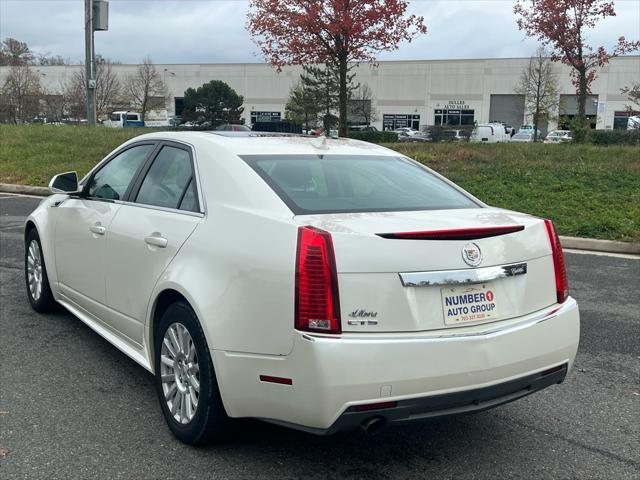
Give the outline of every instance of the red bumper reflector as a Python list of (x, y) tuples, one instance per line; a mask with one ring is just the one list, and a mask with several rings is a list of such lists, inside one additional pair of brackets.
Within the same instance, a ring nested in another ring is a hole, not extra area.
[(385, 233), (375, 234), (383, 238), (392, 239), (427, 240), (471, 240), (492, 237), (516, 232), (524, 230), (524, 226), (520, 225), (512, 226), (488, 227), (438, 230), (411, 232)]
[(293, 381), (291, 378), (278, 377), (266, 375), (260, 375), (259, 377), (260, 381), (265, 382), (280, 384), (287, 385), (292, 385)]
[(393, 408), (397, 406), (397, 401), (389, 401), (387, 402), (382, 402), (369, 404), (359, 405), (355, 406), (355, 411), (361, 412), (362, 411), (366, 411), (382, 409)]

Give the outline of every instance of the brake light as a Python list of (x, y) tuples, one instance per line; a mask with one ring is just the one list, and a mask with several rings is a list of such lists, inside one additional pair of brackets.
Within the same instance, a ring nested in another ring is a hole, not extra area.
[(298, 239), (296, 261), (295, 305), (295, 328), (299, 330), (336, 334), (341, 333), (341, 326), (337, 278), (335, 258), (331, 235), (327, 232), (313, 227), (306, 226), (298, 228)]
[(424, 240), (469, 240), (487, 238), (516, 232), (524, 230), (524, 226), (520, 225), (515, 225), (511, 226), (489, 227), (454, 229), (423, 231), (413, 232), (386, 233), (376, 234), (382, 238), (393, 239)]
[(568, 297), (568, 282), (562, 247), (554, 226), (551, 220), (544, 220), (545, 225), (550, 243), (551, 244), (556, 284), (557, 300), (558, 303), (563, 303)]

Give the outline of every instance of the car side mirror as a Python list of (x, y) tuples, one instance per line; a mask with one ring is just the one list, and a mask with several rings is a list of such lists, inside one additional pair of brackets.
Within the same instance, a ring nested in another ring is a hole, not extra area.
[(53, 193), (78, 193), (79, 191), (77, 172), (73, 171), (57, 174), (52, 178), (49, 184), (49, 190)]

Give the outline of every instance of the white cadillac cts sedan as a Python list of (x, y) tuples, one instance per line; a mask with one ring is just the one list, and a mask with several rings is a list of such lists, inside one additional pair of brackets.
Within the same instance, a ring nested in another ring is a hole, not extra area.
[(155, 376), (160, 403), (170, 429), (182, 441), (196, 445), (221, 435), (229, 417), (253, 417), (320, 435), (360, 426), (371, 434), (384, 425), (485, 410), (563, 381), (575, 358), (579, 336), (579, 314), (576, 302), (569, 296), (562, 249), (551, 221), (487, 206), (446, 179), (395, 151), (353, 140), (232, 132), (161, 132), (139, 136), (116, 149), (79, 182), (73, 171), (51, 179), (52, 194), (29, 216), (25, 228), (25, 274), (29, 301), (39, 313), (59, 303)]

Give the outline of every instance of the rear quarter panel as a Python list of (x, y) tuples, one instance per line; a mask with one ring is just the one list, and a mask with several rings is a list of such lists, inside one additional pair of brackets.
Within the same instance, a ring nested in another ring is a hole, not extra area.
[(292, 220), (293, 215), (276, 195), (256, 173), (239, 158), (214, 145), (204, 145), (200, 149), (196, 143), (202, 194), (205, 207), (205, 217), (162, 275), (155, 288), (153, 298), (168, 287), (179, 291), (189, 300), (202, 325), (210, 348), (238, 352), (275, 355), (287, 355), (293, 347), (295, 256), (297, 240), (297, 227)]
[(295, 255), (297, 232), (295, 226), (265, 217), (258, 213), (222, 207), (211, 211), (212, 217), (198, 226), (162, 277), (158, 286), (158, 291), (178, 286), (178, 291), (186, 291), (205, 332), (210, 348), (230, 351), (278, 355), (287, 355), (293, 347), (293, 326)]

